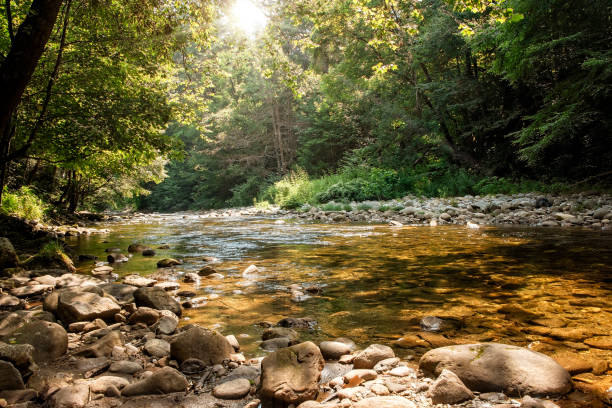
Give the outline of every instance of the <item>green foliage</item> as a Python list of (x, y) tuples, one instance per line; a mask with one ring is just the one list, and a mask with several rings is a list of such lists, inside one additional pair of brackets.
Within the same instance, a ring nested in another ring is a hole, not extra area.
[(39, 221), (44, 219), (45, 213), (47, 207), (43, 200), (38, 197), (30, 187), (23, 186), (18, 190), (12, 193), (5, 187), (0, 211), (5, 214), (24, 218), (28, 220), (37, 220)]
[(58, 241), (49, 241), (48, 243), (44, 244), (38, 253), (38, 256), (44, 259), (53, 259), (58, 256), (65, 255), (63, 245)]
[(326, 203), (322, 205), (320, 207), (322, 211), (334, 212), (338, 212), (343, 210), (345, 208), (344, 205), (337, 203), (329, 202), (331, 203)]
[(283, 208), (288, 209), (295, 209), (306, 203), (311, 203), (313, 195), (312, 185), (310, 182), (308, 174), (301, 168), (297, 168), (271, 186), (263, 193), (263, 197), (270, 197), (271, 201)]

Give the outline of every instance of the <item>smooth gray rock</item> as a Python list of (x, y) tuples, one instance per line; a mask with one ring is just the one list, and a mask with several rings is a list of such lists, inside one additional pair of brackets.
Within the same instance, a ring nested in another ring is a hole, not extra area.
[(137, 305), (148, 307), (159, 310), (168, 310), (172, 312), (177, 316), (181, 316), (182, 310), (178, 301), (176, 300), (161, 288), (157, 287), (141, 287), (134, 292), (134, 297)]
[(251, 382), (247, 379), (236, 379), (221, 384), (214, 387), (213, 392), (214, 396), (220, 399), (226, 399), (231, 400), (240, 399), (246, 396), (249, 392), (251, 388)]
[(426, 376), (438, 376), (445, 368), (456, 374), (470, 390), (482, 392), (502, 392), (510, 396), (528, 395), (537, 396), (554, 396), (563, 395), (570, 391), (572, 387), (570, 375), (562, 366), (548, 356), (520, 347), (495, 343), (481, 343), (443, 347), (432, 350), (423, 355), (418, 366)]

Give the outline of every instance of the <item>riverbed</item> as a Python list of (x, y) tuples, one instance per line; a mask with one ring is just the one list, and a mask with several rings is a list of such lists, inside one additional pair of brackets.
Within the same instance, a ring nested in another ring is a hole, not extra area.
[[(79, 254), (92, 254), (105, 261), (107, 248), (116, 247), (126, 250), (129, 244), (140, 243), (155, 249), (155, 257), (133, 254), (128, 262), (114, 265), (118, 278), (133, 273), (181, 283), (181, 290), (194, 291), (199, 301), (196, 307), (185, 309), (181, 324), (195, 323), (237, 336), (246, 355), (252, 356), (266, 353), (258, 347), (263, 326), (286, 317), (312, 317), (318, 322), (314, 329), (305, 333), (303, 338), (319, 341), (346, 336), (360, 345), (379, 343), (394, 346), (400, 356), (408, 357), (444, 343), (493, 341), (524, 346), (550, 354), (568, 351), (611, 362), (612, 351), (589, 346), (587, 339), (612, 333), (612, 233), (572, 228), (483, 227), (475, 230), (460, 226), (415, 227), (360, 224), (320, 224), (297, 220), (262, 216), (209, 218), (197, 213), (172, 214), (153, 214), (131, 220), (100, 225), (111, 230), (108, 234), (67, 238), (69, 245)], [(184, 272), (197, 272), (207, 264), (224, 277), (202, 278), (199, 283), (183, 283)], [(164, 258), (177, 258), (185, 263), (171, 268), (157, 269), (156, 262)], [(434, 316), (443, 321), (439, 328), (423, 326), (423, 317)], [(260, 272), (245, 277), (242, 273), (249, 265), (256, 265)], [(92, 262), (79, 264), (79, 271), (87, 273), (94, 267)], [(299, 285), (304, 296), (292, 295), (291, 285)]]

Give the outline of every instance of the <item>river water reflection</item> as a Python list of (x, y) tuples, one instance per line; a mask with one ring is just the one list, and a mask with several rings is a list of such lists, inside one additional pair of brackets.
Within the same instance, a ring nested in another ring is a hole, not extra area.
[[(611, 361), (612, 351), (586, 347), (585, 338), (612, 333), (612, 234), (576, 229), (562, 229), (489, 227), (475, 230), (454, 226), (396, 228), (378, 225), (341, 225), (307, 224), (291, 220), (282, 221), (266, 218), (205, 218), (195, 213), (152, 215), (125, 223), (108, 225), (112, 234), (75, 238), (70, 243), (79, 254), (92, 254), (104, 259), (106, 247), (119, 247), (125, 250), (130, 243), (143, 243), (157, 250), (156, 257), (147, 258), (137, 254), (114, 270), (121, 276), (136, 273), (180, 281), (182, 290), (195, 290), (198, 296), (208, 297), (199, 307), (185, 310), (183, 323), (197, 323), (237, 336), (247, 355), (261, 354), (258, 343), (262, 329), (258, 324), (263, 321), (275, 322), (285, 317), (310, 316), (318, 321), (318, 329), (303, 336), (317, 341), (346, 336), (362, 346), (376, 342), (392, 345), (402, 336), (407, 349), (398, 349), (400, 356), (449, 342), (496, 341), (530, 347), (549, 353), (568, 350)], [(197, 271), (205, 265), (213, 266), (224, 278), (202, 278), (199, 285), (182, 283), (182, 273)], [(436, 336), (420, 331), (419, 321), (426, 316), (437, 316), (448, 322)], [(322, 287), (321, 293), (299, 302), (291, 300), (291, 284)], [(156, 261), (165, 257), (181, 258), (186, 263), (172, 269), (157, 270)], [(254, 263), (261, 272), (246, 279), (241, 272)], [(82, 264), (80, 271), (91, 271), (92, 264)], [(204, 261), (205, 256), (218, 258), (214, 263)], [(170, 249), (156, 249), (166, 243)]]

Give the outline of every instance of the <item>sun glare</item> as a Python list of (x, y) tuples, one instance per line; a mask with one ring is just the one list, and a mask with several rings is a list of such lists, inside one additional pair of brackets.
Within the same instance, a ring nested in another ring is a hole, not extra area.
[(264, 29), (267, 23), (267, 18), (261, 9), (250, 1), (248, 0), (235, 0), (230, 11), (230, 18), (232, 23), (244, 31), (247, 35), (251, 37), (261, 30)]

